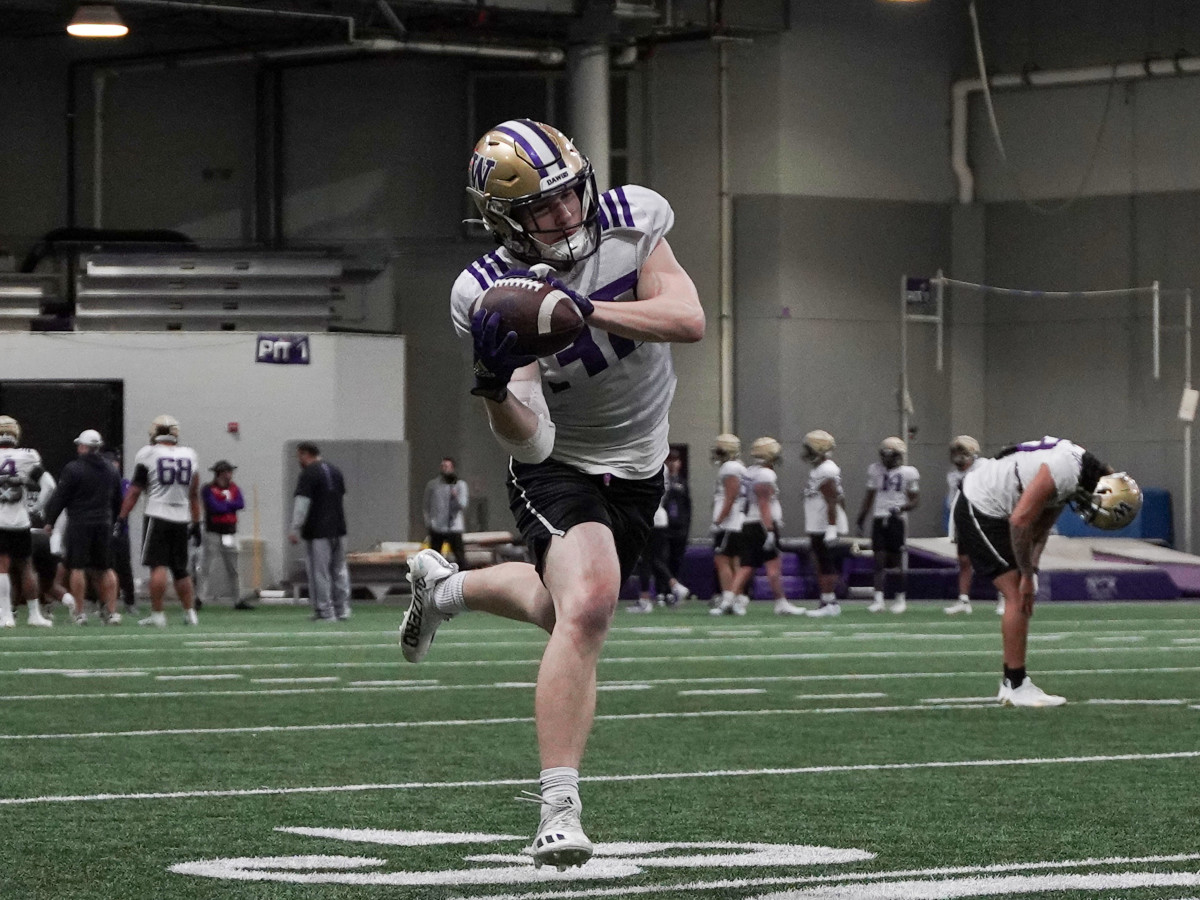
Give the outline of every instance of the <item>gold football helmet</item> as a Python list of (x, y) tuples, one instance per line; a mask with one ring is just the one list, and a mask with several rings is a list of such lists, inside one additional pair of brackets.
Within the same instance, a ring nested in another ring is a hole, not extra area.
[(1118, 530), (1131, 523), (1136, 517), (1142, 506), (1142, 494), (1136, 481), (1125, 472), (1100, 476), (1095, 491), (1085, 500), (1077, 503), (1077, 509), (1085, 522), (1103, 530)]
[(763, 436), (757, 439), (751, 445), (750, 454), (753, 458), (767, 465), (774, 465), (782, 457), (782, 446), (775, 438)]
[(741, 451), (741, 443), (739, 438), (731, 433), (721, 433), (715, 439), (711, 451), (711, 457), (715, 464), (738, 458)]
[(0, 445), (7, 446), (19, 446), (21, 438), (21, 430), (19, 422), (14, 418), (3, 414), (0, 418)]
[(893, 468), (903, 462), (907, 449), (905, 442), (901, 438), (892, 436), (882, 440), (879, 451), (881, 460), (887, 468)]
[(965, 467), (980, 455), (981, 449), (979, 442), (969, 435), (958, 435), (951, 443), (949, 448), (950, 458), (953, 464), (958, 467)]
[(829, 432), (822, 430), (813, 430), (805, 435), (803, 441), (803, 454), (806, 461), (814, 462), (828, 455), (836, 446), (834, 438)]
[[(481, 214), (485, 227), (516, 258), (528, 264), (546, 263), (558, 268), (568, 268), (592, 255), (599, 247), (598, 200), (592, 165), (576, 148), (570, 139), (553, 127), (527, 119), (515, 119), (503, 122), (486, 133), (475, 146), (469, 166), (468, 194)], [(542, 242), (530, 231), (522, 214), (572, 191), (579, 200), (580, 218), (573, 232), (552, 243)]]
[(179, 438), (179, 422), (173, 416), (163, 414), (155, 418), (151, 424), (149, 431), (149, 436), (152, 443), (176, 443)]

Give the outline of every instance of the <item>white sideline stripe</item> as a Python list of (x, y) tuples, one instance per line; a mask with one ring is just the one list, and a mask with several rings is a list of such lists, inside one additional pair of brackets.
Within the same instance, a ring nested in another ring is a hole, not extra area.
[[(888, 694), (881, 692), (859, 692), (857, 693), (837, 693), (815, 694), (798, 694), (794, 695), (796, 699), (806, 699), (810, 700), (821, 699), (845, 699), (856, 698), (871, 699), (884, 698)], [(982, 698), (985, 700), (992, 700), (995, 698)]]
[(681, 690), (676, 693), (680, 696), (704, 696), (727, 695), (752, 695), (765, 694), (767, 690), (760, 688), (727, 688), (725, 689), (703, 689)]
[(1103, 705), (1186, 705), (1189, 701), (1185, 699), (1110, 699), (1094, 698), (1086, 701), (1088, 704)]
[(75, 678), (102, 678), (125, 677), (143, 677), (149, 674), (146, 670), (80, 670), (78, 671), (66, 671), (61, 673), (66, 677)]
[(956, 697), (934, 698), (927, 698), (919, 701), (924, 704), (971, 704), (991, 701), (996, 702), (996, 697), (994, 694), (990, 696), (972, 697)]
[[(533, 716), (390, 722), (326, 723), (291, 725), (245, 726), (218, 728), (151, 729), (106, 732), (23, 734), (0, 734), (0, 741), (53, 740), (194, 735), (245, 734), (439, 727), (463, 727), (493, 725), (524, 724), (534, 722)], [(837, 707), (751, 710), (715, 710), (597, 715), (595, 721), (631, 721), (661, 719), (687, 719), (758, 716), (781, 716), (850, 713), (878, 713), (920, 711), (943, 708), (932, 705), (896, 705), (890, 706)], [(944, 708), (1001, 709), (994, 699), (990, 703), (973, 706), (958, 704)]]
[(721, 629), (709, 629), (706, 634), (715, 638), (722, 638), (757, 637), (762, 635), (761, 630)]
[[(580, 776), (581, 783), (609, 783), (714, 778), (748, 777), (965, 768), (983, 768), (1065, 764), (1091, 764), (1105, 762), (1143, 762), (1200, 758), (1200, 750), (1159, 753), (918, 762), (679, 772), (625, 775), (600, 775)], [(184, 799), (286, 795), (482, 787), (487, 788), (529, 785), (537, 782), (526, 778), (447, 782), (409, 782), (239, 789), (97, 794), (91, 795), (52, 795), (0, 798), (0, 806), (122, 800)], [(1169, 858), (1171, 860), (1200, 858), (1200, 854)]]
[(1131, 643), (1144, 641), (1145, 637), (1141, 635), (1134, 635), (1103, 636), (1095, 636), (1093, 639), (1097, 642), (1127, 642)]
[(161, 681), (178, 680), (233, 680), (242, 679), (242, 675), (235, 673), (214, 674), (192, 673), (194, 674), (159, 675), (155, 676), (155, 680)]
[(626, 684), (598, 684), (596, 688), (597, 692), (614, 692), (651, 690), (650, 685), (642, 683), (630, 683)]
[(339, 682), (340, 676), (315, 676), (313, 677), (275, 677), (255, 678), (251, 679), (251, 683), (274, 684), (309, 683), (320, 683)]
[(366, 687), (401, 686), (434, 685), (438, 685), (437, 679), (418, 679), (416, 680), (377, 680), (353, 681), (349, 683), (353, 686)]
[(980, 639), (995, 636), (986, 634), (960, 634), (904, 633), (886, 634), (863, 632), (857, 632), (849, 636), (849, 639), (858, 641), (888, 639), (886, 640), (902, 639), (925, 640), (953, 640)]
[(206, 640), (202, 641), (184, 641), (182, 647), (197, 647), (201, 648), (218, 647), (242, 647), (250, 644), (250, 640)]
[(1200, 638), (1177, 638), (1173, 639), (1172, 643), (1177, 644), (1195, 644), (1200, 643)]

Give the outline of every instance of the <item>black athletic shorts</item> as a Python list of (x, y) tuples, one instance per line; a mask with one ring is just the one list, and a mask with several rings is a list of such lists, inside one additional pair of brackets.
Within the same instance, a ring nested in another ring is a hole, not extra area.
[(871, 535), (873, 553), (884, 552), (897, 555), (903, 551), (906, 537), (906, 521), (899, 516), (874, 517)]
[(24, 560), (29, 558), (32, 550), (31, 533), (29, 528), (14, 529), (2, 528), (0, 532), (0, 555), (8, 557), (12, 560)]
[(969, 557), (975, 572), (992, 579), (1017, 568), (1011, 541), (1010, 525), (1007, 517), (993, 517), (982, 514), (972, 506), (965, 496), (960, 494), (953, 511), (958, 553)]
[(719, 529), (713, 532), (713, 547), (714, 555), (739, 558), (744, 554), (744, 540), (741, 530), (733, 530)]
[(833, 552), (826, 542), (823, 532), (810, 532), (809, 536), (811, 544), (811, 549), (817, 571), (821, 575), (831, 575), (837, 572)]
[(31, 562), (39, 578), (51, 580), (57, 575), (58, 566), (62, 557), (51, 552), (51, 536), (40, 529), (31, 532)]
[(664, 480), (661, 473), (646, 479), (630, 480), (611, 475), (592, 475), (560, 462), (549, 459), (536, 465), (511, 461), (507, 483), (511, 510), (527, 545), (533, 553), (539, 576), (543, 573), (545, 558), (552, 536), (565, 534), (571, 527), (587, 522), (598, 522), (612, 531), (620, 565), (622, 583), (630, 577), (650, 535), (654, 515), (663, 494)]
[(77, 570), (86, 569), (103, 571), (112, 568), (111, 541), (111, 526), (100, 524), (79, 523), (69, 519), (66, 527), (64, 563), (68, 570)]
[(167, 567), (171, 572), (172, 578), (177, 581), (188, 576), (188, 535), (189, 522), (176, 522), (145, 516), (142, 541), (142, 564), (150, 568)]
[(769, 551), (764, 550), (763, 546), (767, 533), (760, 521), (744, 524), (741, 534), (743, 546), (740, 560), (742, 566), (748, 566), (756, 569), (768, 561), (778, 558), (780, 552), (776, 546)]

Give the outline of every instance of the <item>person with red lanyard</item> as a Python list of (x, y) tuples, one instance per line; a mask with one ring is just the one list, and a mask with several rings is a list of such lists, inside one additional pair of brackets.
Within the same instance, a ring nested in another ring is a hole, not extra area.
[(241, 490), (231, 478), (236, 466), (223, 459), (212, 465), (213, 480), (201, 487), (201, 498), (205, 513), (205, 535), (197, 595), (202, 602), (213, 602), (211, 572), (214, 559), (220, 560), (225, 572), (224, 584), (235, 609), (253, 609), (247, 601), (240, 598), (238, 568), (237, 514), (245, 505)]

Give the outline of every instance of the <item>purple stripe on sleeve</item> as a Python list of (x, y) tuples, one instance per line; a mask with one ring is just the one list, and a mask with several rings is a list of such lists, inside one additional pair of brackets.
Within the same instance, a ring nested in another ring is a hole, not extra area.
[(611, 223), (606, 211), (602, 204), (598, 210), (598, 216), (600, 224), (602, 230), (607, 230), (611, 228)]
[(476, 263), (473, 263), (466, 269), (475, 279), (482, 289), (486, 290), (490, 287), (490, 283), (483, 272), (479, 268)]
[(610, 192), (605, 192), (601, 198), (602, 204), (609, 214), (609, 217), (614, 225), (623, 225), (615, 200)]
[(632, 213), (626, 196), (622, 187), (618, 187), (615, 191), (616, 197), (619, 199), (621, 207), (624, 213), (625, 222), (628, 227), (634, 227), (634, 222)]

